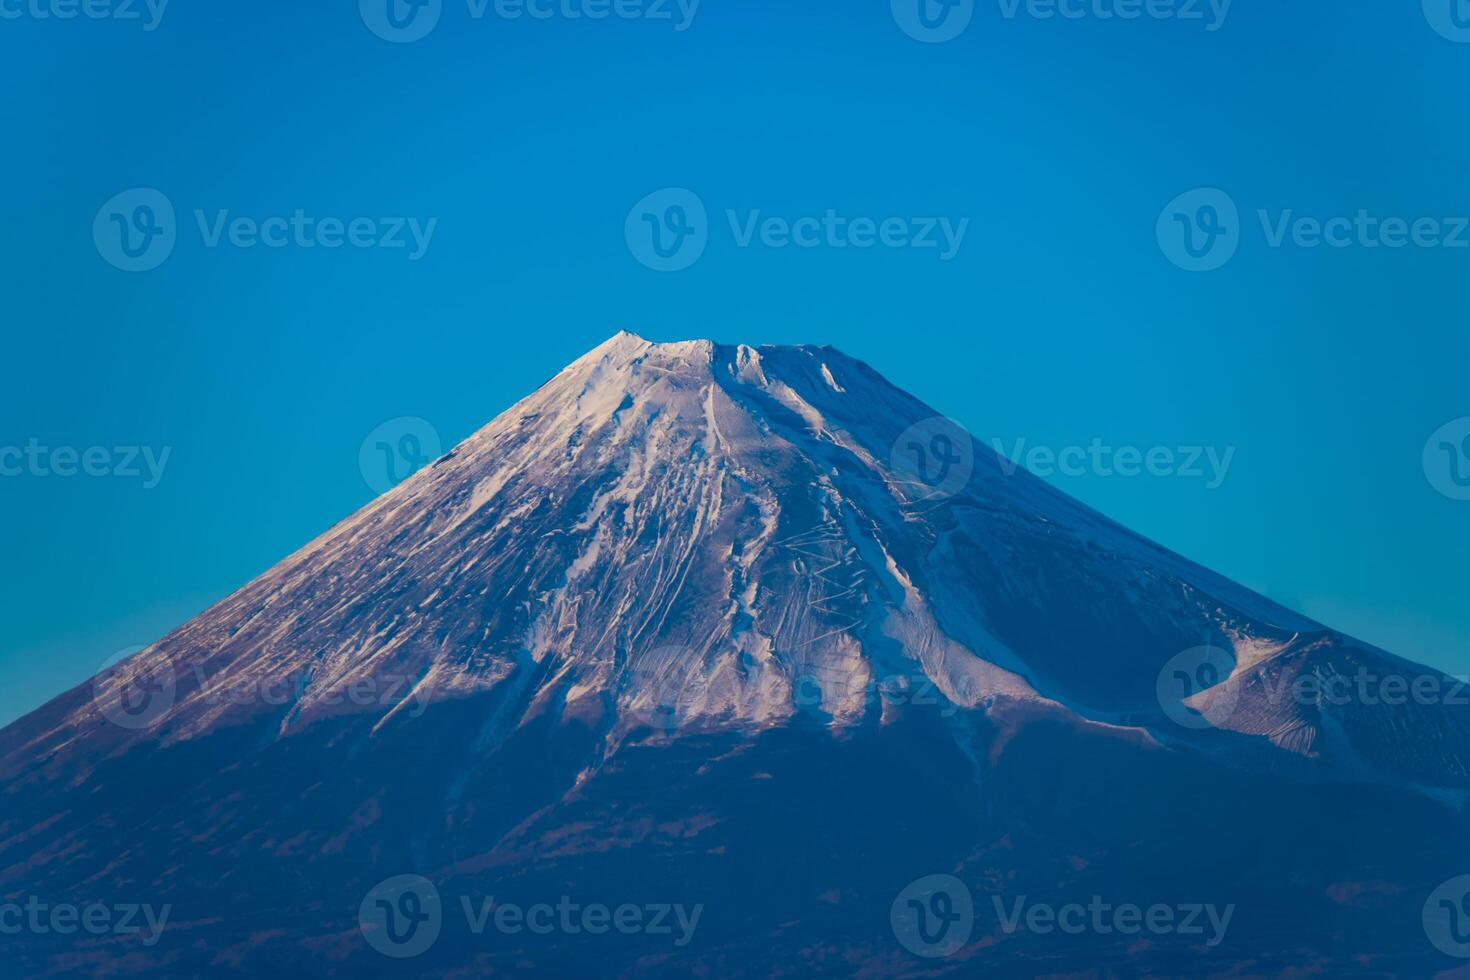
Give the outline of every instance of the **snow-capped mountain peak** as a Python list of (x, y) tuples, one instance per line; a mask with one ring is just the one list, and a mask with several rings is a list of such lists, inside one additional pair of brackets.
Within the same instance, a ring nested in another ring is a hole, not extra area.
[[(1021, 470), (1011, 472), (959, 427), (834, 348), (724, 345), (701, 339), (658, 344), (621, 330), (438, 460), (140, 655), (127, 670), (166, 672), (176, 680), (171, 706), (155, 724), (111, 738), (182, 740), (268, 718), (276, 738), (288, 738), (327, 718), (358, 712), (382, 725), (405, 724), (427, 705), (494, 696), (494, 738), (540, 720), (589, 726), (609, 753), (634, 731), (759, 731), (815, 718), (835, 733), (885, 721), (921, 696), (958, 713), (984, 709), (999, 699), (1060, 711), (1086, 723), (1130, 726), (1178, 738), (1157, 701), (1160, 670), (1182, 651), (1206, 645), (1229, 651), (1219, 695), (1313, 643), (1368, 659), (1384, 656), (1336, 636), (1118, 527)], [(1247, 699), (1236, 727), (1298, 756), (1324, 752), (1313, 712)], [(76, 698), (31, 720), (29, 749), (61, 750), (105, 715), (107, 698)], [(1457, 753), (1420, 766), (1418, 782), (1457, 785), (1465, 781)], [(396, 694), (362, 704), (353, 687), (386, 687), (392, 678)], [(289, 689), (286, 700), (225, 696), (237, 690)], [(1351, 731), (1333, 751), (1354, 757)]]

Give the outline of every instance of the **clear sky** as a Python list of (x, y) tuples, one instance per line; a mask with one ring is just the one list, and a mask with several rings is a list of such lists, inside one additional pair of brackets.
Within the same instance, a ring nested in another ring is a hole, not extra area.
[[(1460, 429), (1437, 430), (1470, 414), (1469, 249), (1449, 247), (1470, 207), (1470, 32), (1450, 16), (1449, 3), (1235, 3), (1154, 0), (1147, 12), (1203, 15), (1122, 17), (1130, 0), (1067, 0), (1068, 18), (1042, 3), (982, 0), (952, 8), (844, 0), (794, 2), (537, 0), (535, 18), (518, 2), (290, 2), (91, 5), (108, 17), (58, 19), (55, 0), (0, 0), (1, 270), (0, 448), (74, 449), (79, 460), (21, 458), (0, 480), (0, 723), (86, 678), (117, 650), (153, 641), (370, 499), (358, 452), (380, 422), (410, 415), (430, 422), (446, 449), (620, 327), (660, 340), (835, 344), (990, 441), (1009, 447), (1208, 447), (1233, 454), (1220, 484), (1185, 474), (1124, 476), (1093, 463), (1052, 480), (1125, 524), (1341, 630), (1455, 673), (1470, 671), (1466, 589), (1470, 501), (1455, 499)], [(1393, 218), (1420, 224), (1415, 242), (1387, 248)], [(1358, 217), (1316, 248), (1310, 223)]]

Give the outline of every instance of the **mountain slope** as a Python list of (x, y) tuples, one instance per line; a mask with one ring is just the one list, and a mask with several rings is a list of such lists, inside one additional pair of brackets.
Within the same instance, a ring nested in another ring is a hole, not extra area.
[[(153, 949), (126, 947), (123, 973), (255, 972), (280, 965), (355, 974), (389, 968), (357, 931), (356, 905), (378, 880), (411, 869), (463, 894), (629, 889), (725, 903), (687, 948), (652, 950), (628, 938), (615, 951), (566, 934), (521, 948), (448, 934), (419, 962), (426, 975), (526, 967), (769, 973), (777, 953), (796, 972), (897, 974), (927, 966), (894, 941), (885, 907), (908, 878), (958, 869), (1005, 888), (1104, 887), (1166, 896), (1196, 888), (1264, 908), (1239, 948), (1156, 945), (1154, 969), (1303, 963), (1416, 964), (1433, 955), (1416, 920), (1381, 922), (1449, 875), (1466, 775), (1467, 709), (1446, 699), (1392, 707), (1328, 699), (1293, 682), (1363, 673), (1453, 687), (1448, 678), (1335, 634), (1130, 533), (990, 453), (861, 363), (830, 349), (656, 344), (621, 333), (574, 363), (445, 456), (109, 675), (67, 694), (0, 733), (0, 896), (130, 890), (169, 896), (180, 909), (171, 932)], [(940, 964), (1076, 967), (1127, 960), (1132, 945), (1002, 933)], [(65, 954), (46, 936), (0, 946), (39, 973), (116, 971), (120, 943)], [(1171, 665), (1198, 648), (1214, 651), (1209, 683), (1160, 696)], [(1412, 825), (1419, 833), (1363, 862), (1343, 863), (1337, 851)], [(1185, 836), (1164, 814), (1217, 837), (1207, 853), (1180, 862)], [(1267, 851), (1285, 880), (1238, 869)], [(1248, 802), (1268, 809), (1276, 826), (1248, 833)], [(808, 850), (832, 836), (828, 859)], [(1370, 800), (1361, 822), (1343, 815)]]

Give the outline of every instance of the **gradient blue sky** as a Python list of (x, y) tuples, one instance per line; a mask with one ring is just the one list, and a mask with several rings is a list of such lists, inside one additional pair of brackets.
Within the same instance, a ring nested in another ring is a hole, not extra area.
[[(1267, 247), (1254, 211), (1441, 218), (1470, 214), (1470, 46), (1442, 38), (1415, 3), (1236, 3), (1220, 30), (1177, 20), (1005, 18), (998, 0), (977, 3), (968, 30), (948, 43), (922, 44), (901, 32), (887, 2), (701, 3), (687, 31), (666, 21), (470, 18), (464, 0), (447, 0), (438, 29), (416, 44), (389, 44), (366, 29), (356, 3), (171, 3), (156, 30), (117, 20), (0, 19), (3, 332), (0, 445), (172, 447), (160, 486), (114, 478), (0, 477), (0, 723), (89, 677), (115, 650), (155, 640), (370, 499), (357, 459), (364, 436), (386, 418), (422, 416), (452, 445), (619, 327), (656, 339), (832, 344), (867, 362), (989, 442), (1237, 447), (1223, 486), (1185, 478), (1056, 477), (1057, 484), (1138, 531), (1344, 631), (1455, 673), (1470, 671), (1465, 569), (1470, 505), (1435, 492), (1420, 461), (1431, 432), (1470, 413), (1470, 345), (1465, 299), (1470, 250)], [(237, 215), (408, 216), (439, 219), (429, 252), (414, 263), (402, 251), (206, 248), (193, 228), (193, 209)], [(799, 217), (831, 210), (850, 217), (945, 216), (970, 219), (960, 254), (945, 263), (931, 250), (735, 247), (723, 211)], [(638, 199), (663, 187), (688, 187), (708, 206), (713, 229), (703, 258), (681, 273), (651, 272), (629, 254), (623, 222)], [(109, 197), (136, 186), (160, 189), (179, 211), (179, 244), (158, 270), (126, 274), (105, 262), (92, 242), (92, 221)], [(1154, 227), (1167, 201), (1198, 186), (1224, 189), (1241, 208), (1239, 252), (1217, 272), (1186, 273), (1164, 257)]]

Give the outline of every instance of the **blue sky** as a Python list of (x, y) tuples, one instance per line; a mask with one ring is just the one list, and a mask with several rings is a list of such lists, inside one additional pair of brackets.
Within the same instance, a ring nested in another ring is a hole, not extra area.
[[(1450, 247), (1470, 206), (1469, 43), (1447, 4), (1314, 3), (1155, 4), (1165, 16), (1119, 17), (1129, 0), (1070, 2), (1078, 17), (1045, 16), (1046, 4), (992, 0), (927, 12), (941, 42), (903, 2), (781, 4), (628, 0), (598, 20), (596, 0), (486, 7), (442, 0), (433, 29), (413, 43), (390, 43), (373, 3), (167, 4), (159, 16), (57, 19), (53, 0), (6, 0), (0, 30), (3, 223), (5, 382), (0, 388), (0, 447), (73, 448), (79, 475), (64, 478), (29, 462), (1, 480), (0, 723), (86, 678), (117, 650), (155, 640), (371, 498), (359, 459), (366, 436), (387, 419), (423, 418), (447, 448), (620, 327), (657, 339), (832, 344), (863, 359), (990, 444), (1235, 450), (1220, 485), (1189, 475), (1054, 474), (1054, 482), (1141, 533), (1349, 633), (1455, 673), (1470, 671), (1464, 568), (1470, 508), (1424, 450), (1434, 432), (1470, 414), (1465, 293), (1470, 249)], [(697, 258), (676, 272), (654, 270), (641, 213), (671, 234), (668, 189), (683, 188), (704, 211)], [(167, 218), (143, 188), (172, 208), (172, 250), (150, 271), (124, 271), (121, 230), (140, 248)], [(154, 487), (141, 452), (132, 478), (121, 446), (169, 452)], [(1218, 245), (1197, 272), (1173, 227)], [(914, 244), (939, 237), (940, 218), (964, 232), (955, 250)], [(887, 239), (860, 248), (862, 223), (888, 220)], [(1394, 218), (1419, 232), (1399, 248), (1383, 244)], [(1337, 245), (1317, 243), (1307, 218), (1331, 227)]]

